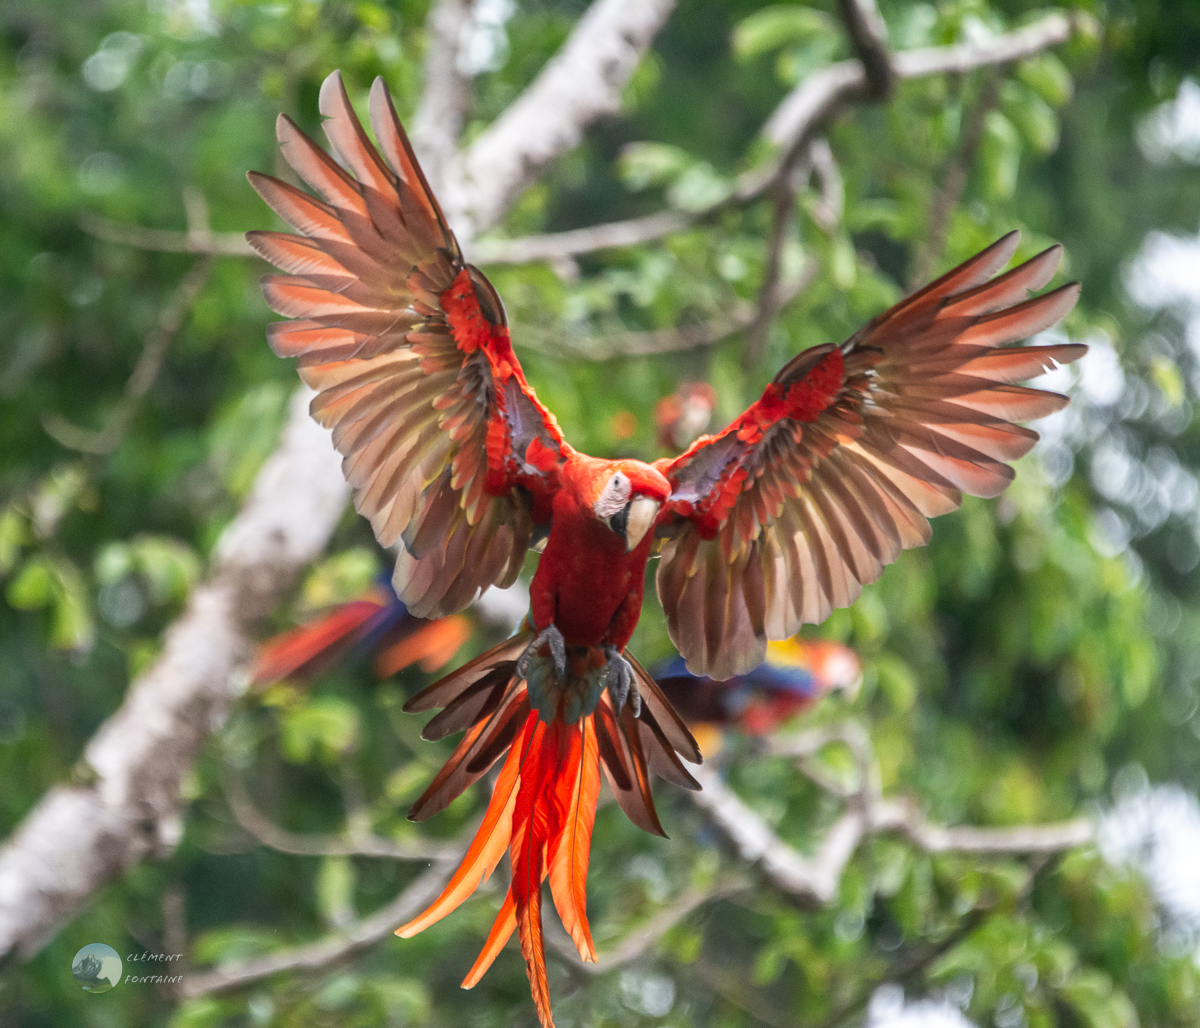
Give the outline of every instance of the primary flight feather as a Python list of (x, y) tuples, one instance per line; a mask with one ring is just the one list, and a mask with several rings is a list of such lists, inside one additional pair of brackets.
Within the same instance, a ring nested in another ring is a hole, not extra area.
[(296, 357), (301, 378), (316, 391), (312, 415), (331, 430), (359, 511), (370, 520), (380, 544), (398, 547), (393, 587), (414, 616), (442, 616), (464, 609), (483, 589), (513, 582), (530, 547), (544, 540), (523, 631), (413, 698), (407, 710), (443, 709), (424, 729), (430, 739), (463, 731), (462, 741), (409, 816), (421, 820), (441, 809), (504, 757), (485, 819), (458, 872), (430, 908), (398, 932), (413, 935), (460, 905), (509, 851), (513, 880), (490, 937), (463, 985), (473, 985), (517, 930), (541, 1023), (552, 1028), (540, 919), (542, 881), (549, 877), (554, 904), (583, 958), (595, 960), (585, 909), (584, 884), (601, 767), (623, 811), (646, 830), (663, 835), (650, 792), (649, 770), (683, 787), (698, 788), (683, 763), (701, 760), (693, 738), (654, 682), (625, 649), (640, 616), (646, 562), (660, 550), (656, 584), (672, 639), (692, 672), (723, 680), (761, 663), (767, 645), (851, 602), (902, 550), (928, 541), (928, 518), (958, 507), (964, 493), (994, 497), (1013, 477), (1007, 463), (1029, 451), (1037, 434), (1016, 424), (1062, 408), (1066, 397), (1013, 384), (1083, 355), (1083, 345), (1009, 346), (1058, 322), (1078, 299), (1075, 283), (1029, 299), (1052, 278), (1061, 252), (1056, 246), (998, 277), (1018, 246), (1015, 231), (878, 317), (841, 345), (804, 350), (778, 373), (758, 401), (723, 431), (698, 439), (680, 456), (651, 463), (593, 458), (574, 450), (529, 385), (513, 350), (502, 301), (482, 273), (466, 261), (418, 164), (381, 78), (370, 91), (369, 114), (379, 150), (368, 141), (336, 72), (321, 87), (320, 107), (336, 162), (282, 114), (277, 130), (283, 155), (316, 197), (265, 174), (249, 176), (263, 199), (300, 234), (250, 232), (250, 245), (284, 273), (263, 279), (268, 304), (291, 320), (270, 326), (269, 343), (279, 356)]

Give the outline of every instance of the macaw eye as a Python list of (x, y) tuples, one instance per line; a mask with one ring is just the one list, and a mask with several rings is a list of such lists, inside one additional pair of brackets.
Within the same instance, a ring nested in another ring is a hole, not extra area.
[(632, 491), (632, 487), (628, 476), (621, 472), (615, 472), (608, 481), (594, 505), (593, 510), (598, 517), (611, 525), (610, 519), (623, 509), (629, 501)]

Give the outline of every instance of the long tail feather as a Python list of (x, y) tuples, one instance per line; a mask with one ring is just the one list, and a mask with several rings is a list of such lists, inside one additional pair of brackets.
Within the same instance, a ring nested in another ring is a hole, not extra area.
[[(447, 762), (426, 791), (413, 805), (408, 814), (408, 819), (416, 821), (424, 820), (443, 809), (467, 788), (481, 777), (514, 739), (517, 730), (529, 713), (529, 701), (523, 689), (510, 689), (510, 693), (491, 717), (472, 726), (466, 733)], [(503, 746), (492, 746), (498, 738), (507, 738)], [(479, 759), (487, 749), (490, 759)]]
[(523, 902), (518, 901), (517, 922), (519, 938), (533, 997), (541, 1025), (545, 1028), (554, 1028), (550, 1002), (541, 919), (541, 875), (539, 870), (536, 875), (528, 871), (530, 879), (536, 878), (536, 884)]
[(565, 776), (574, 766), (574, 773), (564, 780), (571, 783), (572, 789), (562, 828), (554, 837), (549, 848), (549, 877), (552, 895), (561, 920), (582, 958), (596, 963), (597, 957), (586, 913), (586, 881), (592, 835), (600, 787), (599, 759), (595, 728), (590, 717), (581, 722), (581, 732), (573, 734), (572, 745), (577, 748), (572, 762), (562, 770)]
[(474, 987), (490, 967), (503, 948), (511, 937), (517, 926), (516, 903), (510, 890), (507, 894), (483, 948), (461, 985), (462, 989), (470, 989)]
[(487, 879), (508, 847), (512, 830), (512, 816), (516, 801), (518, 778), (529, 753), (530, 725), (528, 721), (511, 750), (497, 779), (491, 800), (478, 830), (459, 867), (439, 897), (421, 914), (396, 930), (396, 934), (405, 938), (411, 937), (452, 912)]
[(516, 905), (517, 930), (535, 1005), (543, 1028), (553, 1028), (546, 968), (541, 918), (541, 893), (546, 845), (554, 829), (556, 799), (552, 781), (557, 770), (562, 725), (557, 721), (548, 726), (540, 720), (534, 725), (531, 748), (537, 759), (531, 759), (522, 780), (517, 798), (510, 852), (512, 867), (511, 891)]

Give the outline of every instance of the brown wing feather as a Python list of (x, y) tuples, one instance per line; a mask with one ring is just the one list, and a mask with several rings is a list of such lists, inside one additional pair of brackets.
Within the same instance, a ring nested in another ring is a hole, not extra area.
[(1018, 234), (1012, 233), (875, 319), (839, 348), (821, 346), (801, 354), (780, 372), (759, 401), (723, 433), (699, 441), (681, 457), (658, 465), (673, 485), (663, 518), (667, 536), (656, 580), (671, 636), (693, 672), (721, 679), (747, 671), (764, 658), (766, 640), (790, 637), (803, 623), (823, 620), (833, 608), (847, 605), (904, 549), (929, 540), (928, 518), (958, 507), (964, 493), (995, 497), (1014, 476), (1007, 463), (1028, 452), (1038, 435), (1012, 422), (1041, 418), (1065, 405), (1066, 397), (1013, 384), (1079, 358), (1087, 348), (1071, 344), (1013, 347), (1009, 344), (1042, 331), (1066, 315), (1079, 297), (1075, 283), (1029, 299), (1028, 292), (1045, 286), (1056, 269), (1062, 248), (1053, 247), (994, 279), (1016, 249)]
[[(611, 790), (621, 808), (634, 824), (651, 834), (667, 837), (657, 816), (649, 783), (649, 776), (638, 732), (629, 705), (624, 708), (621, 718), (616, 717), (606, 695), (596, 709), (594, 717), (600, 761)], [(627, 731), (625, 721), (627, 715), (633, 731)]]
[(535, 399), (512, 352), (500, 300), (481, 274), (468, 266), (417, 163), (381, 79), (373, 85), (368, 108), (382, 157), (357, 119), (337, 72), (321, 85), (320, 108), (335, 160), (283, 115), (276, 124), (282, 155), (318, 196), (314, 197), (269, 176), (251, 172), (250, 181), (267, 203), (301, 234), (251, 232), (250, 245), (286, 274), (264, 278), (264, 294), (274, 310), (295, 320), (270, 326), (267, 337), (277, 355), (297, 358), (301, 376), (317, 393), (311, 412), (332, 431), (358, 510), (366, 516), (383, 546), (405, 543), (394, 573), (395, 590), (415, 616), (439, 616), (464, 608), (483, 588), (511, 583), (521, 567), (535, 527), (550, 516), (536, 499), (550, 488), (552, 469), (524, 461), (533, 438), (564, 456), (568, 449), (551, 415)]

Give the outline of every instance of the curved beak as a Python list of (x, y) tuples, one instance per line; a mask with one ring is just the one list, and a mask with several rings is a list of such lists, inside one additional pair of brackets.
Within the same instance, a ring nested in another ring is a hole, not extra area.
[(655, 522), (660, 506), (658, 502), (647, 497), (639, 496), (632, 500), (628, 507), (628, 511), (625, 528), (626, 552), (631, 552), (639, 545)]

